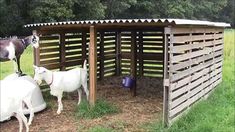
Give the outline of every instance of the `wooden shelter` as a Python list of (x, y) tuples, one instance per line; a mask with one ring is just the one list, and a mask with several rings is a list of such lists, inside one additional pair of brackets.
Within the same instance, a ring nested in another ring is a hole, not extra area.
[[(97, 79), (101, 80), (105, 77), (116, 75), (130, 74), (134, 79), (138, 76), (149, 76), (163, 79), (164, 100), (163, 103), (163, 116), (165, 124), (170, 124), (195, 103), (202, 98), (207, 97), (210, 92), (222, 81), (223, 43), (223, 36), (224, 28), (230, 26), (229, 24), (204, 21), (177, 19), (120, 19), (116, 20), (98, 20), (76, 21), (29, 24), (24, 26), (36, 31), (40, 36), (40, 48), (34, 51), (34, 55), (35, 65), (53, 69), (67, 70), (75, 66), (82, 65), (84, 59), (89, 59), (89, 76), (90, 98), (90, 103), (94, 104), (96, 100), (96, 95)], [(136, 84), (131, 90), (134, 97), (136, 94)]]

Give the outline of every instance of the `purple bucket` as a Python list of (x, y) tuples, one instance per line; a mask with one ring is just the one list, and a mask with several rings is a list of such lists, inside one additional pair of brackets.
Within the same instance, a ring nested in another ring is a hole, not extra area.
[(134, 81), (135, 80), (130, 77), (125, 77), (122, 79), (122, 83), (123, 87), (127, 88), (131, 88), (133, 85)]

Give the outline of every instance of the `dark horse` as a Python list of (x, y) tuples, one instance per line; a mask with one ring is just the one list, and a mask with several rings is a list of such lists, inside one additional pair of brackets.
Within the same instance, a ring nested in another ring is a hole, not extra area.
[[(17, 63), (17, 72), (20, 77), (22, 75), (22, 71), (20, 67), (20, 59), (21, 55), (28, 46), (29, 45), (31, 44), (34, 48), (38, 48), (39, 46), (39, 37), (36, 35), (33, 35), (26, 37), (22, 39), (12, 38), (4, 39), (0, 40), (0, 62), (8, 61), (10, 60), (15, 62), (14, 67)], [(15, 70), (16, 72), (16, 68), (15, 66)]]

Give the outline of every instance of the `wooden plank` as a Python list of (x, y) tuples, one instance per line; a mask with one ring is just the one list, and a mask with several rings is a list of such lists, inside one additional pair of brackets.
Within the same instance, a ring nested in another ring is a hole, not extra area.
[(51, 58), (59, 57), (59, 53), (56, 53), (52, 54), (40, 55), (40, 58), (41, 60)]
[(104, 77), (104, 33), (102, 30), (100, 33), (100, 61), (99, 59), (100, 63), (100, 79), (101, 81)]
[(59, 47), (55, 47), (57, 48), (52, 48), (44, 49), (40, 49), (40, 53), (44, 53), (53, 52), (59, 52)]
[(175, 34), (182, 34), (197, 33), (205, 33), (203, 32), (208, 33), (221, 32), (225, 29), (221, 28), (210, 28), (212, 27), (206, 28), (191, 27), (173, 27), (172, 29), (172, 33)]
[[(171, 118), (173, 116), (184, 109), (188, 106), (196, 101), (203, 96), (203, 92), (201, 92), (196, 95), (192, 97), (188, 100), (177, 107), (175, 109), (171, 110), (169, 114)], [(205, 84), (200, 86), (202, 87), (206, 85), (207, 85), (207, 86), (211, 84)], [(214, 80), (220, 79), (219, 78), (219, 77), (215, 77)], [(214, 86), (210, 86), (211, 88), (210, 89), (214, 88), (212, 87)]]
[(87, 51), (86, 47), (87, 49), (87, 34), (84, 30), (82, 33), (82, 59), (83, 61), (87, 59), (86, 55)]
[[(169, 50), (168, 52), (169, 46), (168, 48), (169, 41), (168, 36), (169, 32), (167, 32), (171, 30), (171, 27), (165, 27), (164, 30), (163, 49), (164, 48), (163, 52), (164, 58), (163, 56), (164, 61), (163, 66), (163, 121), (164, 125), (165, 126), (169, 125), (170, 120), (169, 117), (169, 104), (170, 106), (169, 93), (170, 91), (169, 90), (170, 88), (168, 83), (171, 81), (169, 81), (169, 72), (168, 68), (169, 56)], [(164, 83), (164, 82), (168, 82), (166, 83)]]
[(138, 35), (139, 35), (139, 39), (138, 43), (139, 47), (139, 54), (137, 58), (139, 59), (139, 76), (143, 76), (143, 69), (144, 65), (142, 64), (144, 64), (143, 59), (143, 33), (141, 30)]
[(76, 55), (80, 55), (81, 54), (82, 56), (82, 51), (69, 51), (71, 52), (66, 51), (66, 56)]
[(65, 47), (65, 50), (71, 50), (78, 49), (82, 49), (82, 45), (78, 45), (74, 46), (69, 46)]
[[(136, 36), (136, 31), (132, 31), (131, 34), (131, 75), (134, 80), (138, 79), (136, 78), (137, 74), (137, 51)], [(136, 96), (136, 82), (135, 80), (131, 89), (132, 95), (132, 96)]]
[(191, 37), (187, 36), (174, 36), (173, 43), (183, 43), (191, 41), (197, 41), (206, 39), (207, 40), (212, 39), (216, 39), (223, 38), (223, 35), (221, 34), (214, 34), (216, 35), (212, 34), (208, 34), (210, 35), (192, 35)]
[(115, 52), (116, 50), (116, 59), (115, 63), (116, 65), (116, 69), (115, 74), (118, 76), (120, 76), (121, 72), (121, 33), (122, 32), (118, 31), (116, 33), (116, 40), (114, 41), (116, 41), (115, 45), (116, 49)]
[[(202, 56), (195, 58), (190, 61), (192, 61), (191, 65), (193, 65), (201, 63), (201, 62), (212, 58), (213, 56), (213, 54), (209, 54), (209, 55)], [(174, 69), (172, 69), (173, 71), (171, 72), (174, 72), (178, 70), (189, 66), (190, 65), (189, 61), (183, 61), (185, 62), (180, 62), (176, 64), (174, 64)], [(216, 56), (218, 56), (222, 54), (222, 51), (218, 51), (220, 52), (216, 52), (215, 55)], [(221, 59), (221, 58), (222, 57), (218, 58)]]
[(193, 49), (201, 49), (206, 46), (213, 46), (213, 43), (217, 44), (221, 44), (222, 42), (221, 38), (220, 40), (215, 40), (215, 42), (211, 41), (203, 42), (193, 42), (193, 44), (191, 45), (187, 44), (178, 46), (174, 46), (172, 50), (173, 53), (183, 53), (185, 51)]
[(54, 36), (50, 35), (51, 36), (40, 36), (40, 41), (42, 41), (47, 40), (45, 41), (52, 40), (59, 40), (59, 34), (58, 36)]
[(65, 49), (66, 51), (65, 44), (65, 33), (61, 33), (60, 36), (60, 66), (61, 64), (60, 70), (63, 71), (66, 69), (65, 62), (66, 62), (66, 58), (65, 55), (66, 57)]
[(65, 39), (74, 39), (81, 38), (82, 37), (81, 32), (78, 34), (73, 35), (75, 34), (72, 35), (65, 35)]
[[(209, 60), (211, 61), (206, 62), (202, 65), (198, 65), (192, 68), (185, 70), (173, 75), (172, 78), (171, 82), (172, 80), (172, 82), (177, 80), (183, 77), (193, 73), (200, 70), (213, 64), (213, 60)], [(220, 60), (216, 60), (216, 62), (222, 61)]]
[(89, 101), (92, 106), (94, 106), (96, 101), (97, 82), (97, 39), (96, 41), (97, 37), (97, 32), (95, 26), (91, 25), (93, 26), (90, 26), (90, 36), (89, 53), (89, 81), (90, 85), (89, 83), (90, 89), (90, 97)]
[(40, 66), (40, 45), (41, 47), (40, 43), (38, 48), (33, 48), (34, 64), (34, 65), (39, 66)]
[(47, 47), (52, 47), (59, 46), (59, 42), (51, 42), (47, 43), (40, 43), (40, 47), (42, 48)]
[(211, 47), (210, 49), (204, 49), (192, 52), (187, 53), (180, 55), (176, 55), (172, 57), (172, 63), (174, 63), (178, 62), (192, 58), (203, 55), (208, 54), (210, 54), (210, 51), (212, 51)]

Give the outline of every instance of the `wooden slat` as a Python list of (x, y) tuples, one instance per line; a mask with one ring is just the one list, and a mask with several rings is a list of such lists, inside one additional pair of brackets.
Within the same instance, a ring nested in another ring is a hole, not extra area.
[(82, 42), (82, 40), (77, 40), (73, 41), (65, 41), (65, 44), (68, 45), (77, 44), (81, 44)]
[[(136, 37), (136, 31), (132, 31), (131, 34), (131, 61), (132, 59), (131, 64), (131, 75), (134, 80), (138, 79), (136, 78), (137, 76), (137, 52)], [(135, 80), (131, 88), (132, 96), (136, 96), (136, 82)]]
[(173, 34), (184, 34), (188, 33), (186, 34), (193, 33), (205, 33), (203, 32), (207, 33), (222, 32), (223, 30), (223, 28), (216, 28), (218, 29), (214, 28), (196, 28), (182, 27), (173, 27), (171, 31)]
[(65, 47), (65, 50), (71, 50), (78, 49), (82, 49), (82, 45), (78, 45), (74, 46), (69, 46)]
[(188, 45), (188, 44), (178, 46), (174, 46), (172, 50), (173, 53), (181, 53), (187, 50), (195, 49), (199, 49), (207, 46), (213, 46), (213, 44), (220, 44), (222, 43), (222, 39), (218, 40), (216, 40), (213, 42), (214, 41), (200, 42), (193, 42), (193, 43), (192, 45)]
[(171, 59), (173, 64), (174, 63), (179, 62), (185, 60), (199, 56), (208, 54), (211, 52), (207, 52), (211, 50), (210, 49), (206, 50), (208, 49), (203, 49), (201, 50), (200, 50), (192, 52), (187, 53), (180, 55), (173, 56)]
[[(174, 64), (174, 68), (172, 72), (176, 71), (183, 68), (188, 67), (190, 65), (198, 64), (202, 62), (203, 61), (213, 58), (213, 55), (214, 54), (208, 54), (210, 55), (201, 56), (191, 60), (191, 64), (188, 62), (190, 61), (180, 62), (176, 64)], [(222, 55), (222, 51), (218, 51), (220, 52), (216, 52), (214, 55), (215, 56), (217, 56)], [(219, 59), (223, 58), (221, 57), (219, 58), (217, 59)]]
[(40, 41), (49, 40), (59, 40), (59, 35), (57, 36), (40, 36)]
[[(198, 65), (190, 69), (185, 70), (173, 75), (171, 81), (175, 81), (183, 77), (193, 73), (206, 67), (211, 66), (209, 65), (213, 64), (213, 60), (211, 60), (207, 62), (202, 65)], [(220, 61), (222, 60), (215, 60), (215, 63)], [(221, 61), (220, 63), (222, 63)]]
[(59, 46), (59, 42), (50, 42), (48, 43), (40, 43), (40, 47), (42, 48), (47, 47)]
[(40, 53), (46, 53), (51, 52), (55, 52), (59, 51), (59, 47), (56, 47), (56, 48), (42, 49), (40, 49)]
[[(190, 100), (188, 100), (177, 107), (169, 112), (171, 118), (173, 116), (184, 109), (188, 106), (196, 101), (203, 96), (203, 92), (200, 92), (200, 93), (190, 98), (188, 99)], [(210, 85), (210, 84), (203, 84), (205, 85), (201, 85), (200, 87), (197, 87), (202, 89), (202, 87)], [(219, 76), (218, 76), (213, 79), (216, 80), (220, 78)], [(214, 86), (210, 86), (211, 88), (210, 89), (214, 88), (212, 87)], [(209, 83), (209, 81), (207, 82)]]
[(59, 53), (54, 53), (56, 54), (52, 54), (40, 55), (40, 59), (45, 59), (52, 58), (59, 57)]
[(210, 35), (192, 35), (191, 37), (189, 36), (174, 36), (173, 41), (173, 43), (183, 43), (191, 41), (195, 41), (202, 40), (207, 39), (205, 40), (212, 39), (216, 39), (223, 38), (223, 34), (214, 34), (216, 35), (212, 34), (208, 34)]
[(67, 50), (66, 55), (66, 56), (75, 55), (83, 54), (82, 53), (82, 51), (74, 51), (68, 52)]

